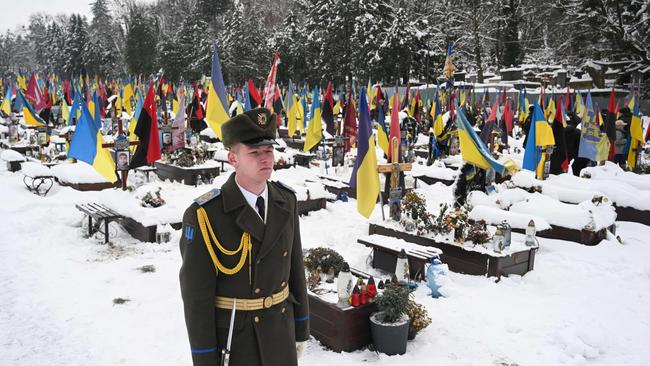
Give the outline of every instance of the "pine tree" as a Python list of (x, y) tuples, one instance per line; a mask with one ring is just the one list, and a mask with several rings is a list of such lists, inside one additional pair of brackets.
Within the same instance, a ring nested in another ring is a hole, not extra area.
[(136, 4), (131, 8), (129, 17), (126, 26), (126, 60), (128, 67), (130, 73), (148, 75), (153, 73), (157, 70), (156, 63), (157, 57), (158, 23), (156, 18), (148, 14), (146, 6)]

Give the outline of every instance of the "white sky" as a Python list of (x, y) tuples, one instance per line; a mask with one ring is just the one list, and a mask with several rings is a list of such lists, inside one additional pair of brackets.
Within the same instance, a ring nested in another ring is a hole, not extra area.
[[(89, 17), (90, 13), (90, 2), (93, 0), (0, 0), (0, 33), (4, 33), (8, 29), (14, 30), (17, 26), (26, 25), (29, 19), (30, 14), (40, 12), (44, 12), (51, 15), (62, 14), (80, 13)], [(153, 2), (153, 0), (144, 0), (144, 2)]]

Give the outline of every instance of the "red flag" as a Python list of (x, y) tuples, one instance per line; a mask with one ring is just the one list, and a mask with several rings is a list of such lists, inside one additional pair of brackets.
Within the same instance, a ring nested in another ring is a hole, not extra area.
[(418, 89), (414, 98), (414, 117), (418, 123), (418, 126), (420, 123), (420, 110), (419, 106), (420, 94)]
[(510, 101), (509, 99), (505, 101), (504, 113), (504, 119), (507, 131), (507, 134), (510, 134), (512, 130), (513, 126), (513, 124), (514, 112), (510, 105)]
[(277, 70), (277, 67), (279, 59), (279, 53), (276, 51), (271, 69), (267, 78), (264, 89), (264, 99), (265, 97), (264, 107), (270, 110), (273, 108), (273, 103), (275, 91), (275, 82)]
[[(399, 108), (397, 108), (399, 105), (397, 88), (395, 88), (393, 98), (393, 107), (391, 113), (391, 119), (389, 133), (389, 144), (388, 157), (389, 161), (393, 163), (398, 162), (399, 157), (393, 157), (392, 154), (393, 144), (397, 144), (399, 152), (399, 147), (401, 139), (400, 129)], [(408, 93), (405, 97), (405, 101), (408, 95)], [(408, 84), (407, 89), (408, 91)]]
[(486, 121), (487, 122), (495, 122), (497, 119), (497, 110), (499, 106), (498, 105), (498, 99), (494, 104), (492, 108), (491, 112)]
[(352, 92), (350, 92), (349, 100), (348, 105), (346, 109), (344, 120), (344, 127), (343, 131), (344, 141), (344, 149), (347, 153), (356, 142), (357, 125), (356, 118), (356, 113), (354, 101), (352, 97)]
[(194, 89), (194, 98), (193, 102), (195, 111), (195, 115), (198, 120), (202, 120), (204, 118), (203, 113), (202, 107), (200, 101), (201, 100), (200, 95), (198, 90), (198, 86), (199, 85), (195, 84)]
[(29, 81), (25, 95), (26, 98), (32, 105), (36, 110), (37, 113), (41, 111), (45, 107), (45, 103), (42, 98), (42, 91), (41, 91), (35, 76), (33, 73)]

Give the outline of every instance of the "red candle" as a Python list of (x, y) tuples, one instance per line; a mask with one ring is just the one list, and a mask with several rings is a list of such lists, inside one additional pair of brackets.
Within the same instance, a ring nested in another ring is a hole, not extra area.
[(350, 302), (353, 307), (357, 307), (361, 305), (360, 300), (361, 302), (360, 296), (361, 298), (361, 295), (358, 287), (356, 285), (351, 296), (351, 300)]

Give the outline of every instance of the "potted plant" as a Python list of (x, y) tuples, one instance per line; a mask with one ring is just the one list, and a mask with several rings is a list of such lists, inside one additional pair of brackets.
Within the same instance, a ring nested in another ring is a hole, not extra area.
[(406, 286), (400, 286), (391, 284), (385, 288), (382, 294), (376, 297), (375, 302), (379, 311), (372, 314), (370, 318), (371, 331), (373, 342), (377, 351), (388, 355), (405, 354), (409, 329), (409, 318), (406, 313), (409, 300), (410, 289)]
[(420, 331), (425, 328), (431, 323), (431, 319), (423, 305), (419, 304), (412, 299), (409, 299), (406, 309), (406, 314), (408, 315), (409, 319), (408, 340), (413, 340)]

